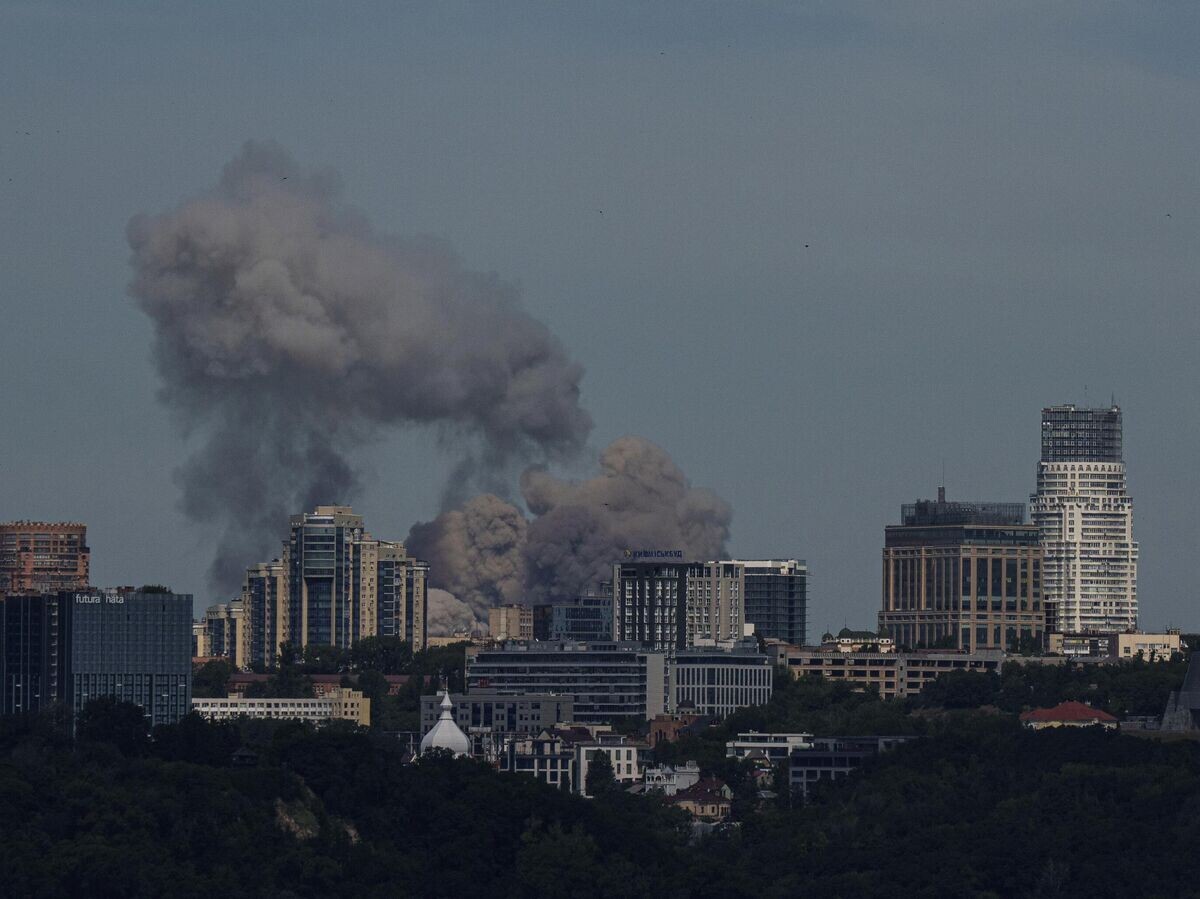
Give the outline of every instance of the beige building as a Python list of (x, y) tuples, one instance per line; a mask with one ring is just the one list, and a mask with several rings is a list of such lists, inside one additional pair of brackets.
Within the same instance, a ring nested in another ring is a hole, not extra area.
[(867, 631), (855, 631), (844, 627), (836, 636), (827, 632), (822, 639), (821, 648), (825, 650), (835, 650), (846, 653), (868, 651), (883, 653), (895, 652), (895, 641), (884, 632), (878, 633)]
[[(206, 651), (196, 655), (226, 659), (237, 669), (250, 668), (250, 636), (241, 602), (215, 604), (207, 609), (203, 621), (193, 624), (193, 643)], [(197, 638), (197, 631), (203, 635)]]
[(903, 648), (946, 648), (966, 651), (999, 650), (1040, 644), (1046, 625), (1041, 591), (1042, 555), (1037, 526), (1025, 523), (1022, 503), (947, 502), (940, 487), (937, 501), (925, 500), (902, 507), (902, 524), (886, 527), (883, 555), (882, 606), (878, 624)]
[(851, 682), (860, 688), (875, 690), (884, 699), (901, 698), (916, 695), (941, 674), (955, 670), (968, 670), (998, 673), (1005, 654), (997, 649), (968, 653), (951, 650), (942, 651), (930, 650), (911, 652), (843, 652), (837, 649), (798, 647), (773, 642), (768, 643), (769, 651), (774, 650), (777, 664), (786, 666), (794, 676), (819, 675), (830, 680)]
[(1110, 635), (1110, 653), (1122, 660), (1140, 658), (1151, 662), (1162, 661), (1169, 661), (1173, 654), (1184, 652), (1179, 630), (1156, 634), (1148, 633), (1121, 633)]
[(531, 606), (516, 604), (509, 604), (490, 608), (488, 612), (488, 624), (491, 637), (497, 641), (520, 640), (534, 640), (533, 610)]
[(370, 700), (357, 690), (339, 688), (317, 698), (248, 698), (234, 694), (221, 698), (192, 698), (192, 710), (210, 720), (229, 720), (241, 717), (282, 720), (299, 720), (319, 725), (335, 720), (345, 720), (364, 726), (370, 726)]

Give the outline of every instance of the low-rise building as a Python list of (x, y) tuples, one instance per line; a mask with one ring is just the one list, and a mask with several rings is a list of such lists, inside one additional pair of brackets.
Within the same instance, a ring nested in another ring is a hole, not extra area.
[(482, 691), (510, 694), (553, 694), (573, 697), (574, 721), (603, 724), (622, 718), (648, 720), (666, 711), (666, 666), (664, 653), (644, 649), (639, 644), (614, 642), (585, 644), (567, 642), (511, 642), (495, 647), (468, 647), (466, 659), (467, 695)]
[(252, 698), (231, 694), (224, 698), (192, 698), (192, 710), (209, 720), (229, 720), (241, 717), (282, 720), (296, 719), (319, 725), (336, 720), (350, 721), (361, 726), (370, 726), (370, 700), (359, 691), (346, 688), (337, 688), (324, 696), (311, 698)]
[(1169, 630), (1164, 633), (1149, 633), (1135, 632), (1114, 634), (1110, 636), (1109, 647), (1110, 654), (1122, 660), (1140, 659), (1150, 662), (1169, 661), (1175, 653), (1182, 653), (1183, 647), (1179, 630)]
[(676, 651), (668, 666), (670, 710), (689, 708), (700, 714), (722, 718), (741, 708), (766, 704), (772, 695), (773, 669), (771, 658), (760, 652), (753, 637), (723, 647), (698, 645)]
[(789, 783), (792, 792), (806, 799), (811, 786), (821, 780), (834, 780), (846, 776), (863, 765), (865, 761), (914, 738), (905, 736), (868, 736), (864, 737), (814, 737), (808, 747), (795, 747), (788, 757)]
[(708, 716), (693, 713), (689, 711), (656, 715), (650, 722), (649, 735), (649, 742), (652, 747), (656, 747), (662, 742), (673, 742), (685, 733), (693, 733), (709, 725), (712, 719)]
[(749, 759), (765, 759), (773, 763), (787, 759), (794, 750), (811, 748), (813, 736), (807, 733), (761, 733), (752, 731), (747, 733), (739, 733), (736, 739), (726, 743), (726, 757), (740, 760)]
[[(457, 725), (469, 734), (485, 731), (496, 735), (519, 733), (536, 734), (564, 723), (575, 721), (573, 696), (548, 694), (505, 694), (492, 691), (476, 691), (468, 694), (455, 694), (451, 696)], [(422, 696), (421, 701), (421, 734), (427, 733), (439, 719), (441, 710), (439, 696)]]
[(488, 613), (489, 632), (492, 639), (501, 642), (512, 640), (534, 640), (534, 621), (533, 610), (531, 606), (519, 604), (508, 604), (489, 608)]
[(499, 760), (501, 770), (529, 774), (547, 783), (585, 796), (588, 772), (598, 753), (608, 755), (615, 782), (627, 785), (640, 782), (649, 748), (644, 744), (614, 732), (606, 726), (591, 726), (575, 724), (547, 729), (538, 734), (513, 735), (505, 739)]
[(895, 651), (895, 641), (886, 632), (856, 631), (847, 627), (840, 630), (836, 636), (831, 633), (823, 634), (821, 648), (825, 650), (837, 650), (845, 653), (866, 651), (870, 652), (887, 653)]
[(689, 761), (681, 765), (672, 766), (665, 764), (653, 767), (647, 767), (644, 772), (643, 782), (644, 792), (659, 792), (667, 796), (671, 796), (698, 783), (702, 775), (696, 761)]
[(695, 819), (712, 823), (724, 821), (731, 812), (733, 791), (721, 780), (709, 777), (699, 781), (691, 786), (676, 793), (666, 799), (667, 804), (683, 809)]
[(776, 654), (777, 664), (784, 665), (797, 677), (812, 675), (853, 683), (860, 689), (874, 689), (884, 699), (901, 698), (916, 695), (929, 683), (941, 674), (955, 670), (981, 671), (998, 673), (1005, 657), (1001, 650), (983, 650), (969, 653), (955, 650), (924, 650), (912, 652), (844, 652), (839, 649), (797, 647), (776, 643), (771, 645)]
[(1117, 730), (1119, 722), (1117, 718), (1102, 710), (1093, 708), (1083, 703), (1075, 701), (1068, 701), (1051, 708), (1031, 710), (1021, 713), (1020, 718), (1023, 727), (1036, 730), (1061, 727), (1081, 727), (1098, 726), (1108, 729)]

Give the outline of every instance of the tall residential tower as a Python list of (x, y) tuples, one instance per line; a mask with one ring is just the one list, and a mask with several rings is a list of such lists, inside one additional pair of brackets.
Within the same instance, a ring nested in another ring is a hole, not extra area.
[(1120, 407), (1090, 408), (1062, 405), (1042, 409), (1040, 458), (1036, 492), (1031, 498), (1032, 519), (1039, 529), (1045, 560), (1043, 587), (1049, 629), (1062, 632), (1118, 632), (1136, 629), (1138, 616), (1137, 577), (1138, 545), (1132, 535), (1132, 500), (1128, 493), (1122, 450), (1122, 417)]

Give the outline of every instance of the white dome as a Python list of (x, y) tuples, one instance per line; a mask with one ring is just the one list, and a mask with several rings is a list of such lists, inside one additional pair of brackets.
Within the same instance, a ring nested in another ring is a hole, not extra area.
[(420, 749), (422, 755), (433, 749), (443, 749), (451, 751), (455, 756), (470, 756), (472, 747), (470, 739), (464, 734), (453, 719), (452, 711), (454, 707), (447, 690), (443, 695), (440, 718), (433, 727), (421, 740)]

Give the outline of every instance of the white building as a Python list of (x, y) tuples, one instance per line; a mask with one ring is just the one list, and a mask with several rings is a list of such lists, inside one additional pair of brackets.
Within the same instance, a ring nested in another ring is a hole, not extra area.
[(668, 665), (668, 683), (669, 711), (674, 712), (687, 709), (699, 714), (723, 718), (742, 708), (766, 704), (771, 698), (773, 686), (773, 665), (770, 657), (760, 652), (753, 637), (739, 641), (707, 646), (698, 643), (690, 648), (678, 650)]
[(240, 717), (283, 720), (294, 719), (320, 725), (335, 720), (347, 720), (363, 726), (370, 725), (370, 700), (359, 691), (346, 688), (337, 688), (323, 696), (312, 698), (248, 698), (234, 694), (221, 698), (192, 698), (192, 710), (209, 720), (228, 720)]
[(1122, 455), (1122, 422), (1120, 408), (1088, 409), (1067, 405), (1042, 409), (1042, 451), (1038, 469), (1037, 491), (1031, 498), (1031, 517), (1039, 529), (1044, 555), (1042, 594), (1047, 608), (1049, 629), (1062, 632), (1091, 633), (1135, 631), (1138, 619), (1137, 580), (1138, 545), (1132, 534), (1132, 500), (1127, 491), (1126, 470)]
[(813, 735), (806, 733), (769, 733), (750, 732), (738, 734), (736, 739), (726, 743), (726, 757), (741, 760), (748, 758), (765, 758), (774, 763), (788, 758), (793, 750), (804, 750), (812, 748)]
[(672, 796), (681, 790), (685, 790), (699, 782), (701, 774), (700, 769), (696, 761), (689, 761), (681, 765), (662, 765), (654, 767), (647, 767), (644, 772), (644, 790), (660, 792), (667, 796)]

